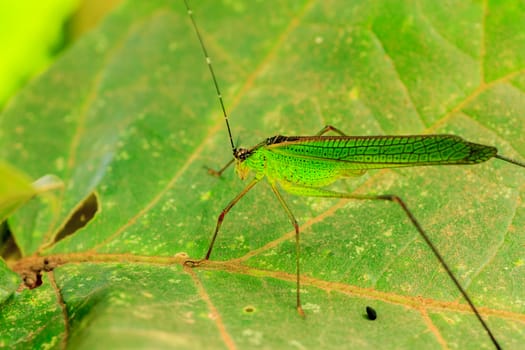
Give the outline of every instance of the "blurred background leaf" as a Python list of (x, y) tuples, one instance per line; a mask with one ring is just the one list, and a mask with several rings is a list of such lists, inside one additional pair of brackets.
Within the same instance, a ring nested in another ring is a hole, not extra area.
[(7, 100), (32, 77), (43, 71), (70, 42), (95, 26), (104, 15), (118, 4), (121, 0), (92, 0), (88, 1), (76, 0), (54, 0), (48, 1), (25, 0), (21, 1), (0, 1), (0, 54), (0, 109)]

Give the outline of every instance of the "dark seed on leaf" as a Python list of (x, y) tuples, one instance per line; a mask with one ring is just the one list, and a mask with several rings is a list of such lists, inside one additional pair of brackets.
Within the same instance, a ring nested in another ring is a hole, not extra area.
[(375, 320), (377, 318), (377, 314), (375, 310), (372, 307), (368, 306), (366, 308), (366, 312), (369, 320)]

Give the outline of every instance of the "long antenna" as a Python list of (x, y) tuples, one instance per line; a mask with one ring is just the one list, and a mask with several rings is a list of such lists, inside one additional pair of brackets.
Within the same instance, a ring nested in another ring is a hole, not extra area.
[(232, 152), (234, 152), (235, 148), (229, 123), (228, 118), (219, 86), (214, 70), (212, 66), (211, 60), (208, 54), (201, 35), (198, 28), (195, 20), (193, 16), (193, 12), (189, 6), (187, 0), (183, 0), (187, 9), (187, 12), (191, 20), (194, 29), (196, 33), (198, 38), (208, 67), (213, 81), (223, 114), (226, 124), (232, 149)]

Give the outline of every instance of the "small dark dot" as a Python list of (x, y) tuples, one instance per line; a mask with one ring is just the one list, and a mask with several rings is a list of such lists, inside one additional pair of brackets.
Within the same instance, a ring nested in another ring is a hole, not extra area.
[(375, 320), (377, 318), (377, 314), (375, 310), (372, 307), (368, 306), (367, 305), (366, 310), (367, 316), (369, 320)]
[(243, 311), (246, 313), (251, 313), (255, 312), (255, 308), (252, 306), (248, 306), (244, 307)]

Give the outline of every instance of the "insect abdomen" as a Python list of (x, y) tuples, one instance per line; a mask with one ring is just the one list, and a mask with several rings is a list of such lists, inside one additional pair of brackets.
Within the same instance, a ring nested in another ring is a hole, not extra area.
[(292, 156), (276, 152), (266, 149), (259, 150), (265, 153), (265, 174), (270, 181), (284, 182), (297, 185), (311, 187), (323, 187), (328, 185), (343, 177), (362, 175), (365, 171), (361, 169), (352, 169), (340, 166), (343, 164), (336, 164), (331, 160), (320, 158), (313, 158)]

